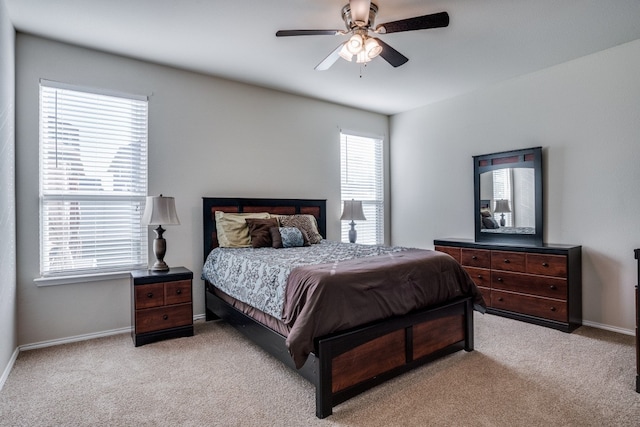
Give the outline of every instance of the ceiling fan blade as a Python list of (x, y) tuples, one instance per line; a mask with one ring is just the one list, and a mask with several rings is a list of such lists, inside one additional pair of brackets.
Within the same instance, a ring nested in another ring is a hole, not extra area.
[(447, 27), (449, 24), (449, 16), (447, 12), (442, 12), (438, 13), (432, 14), (417, 17), (394, 21), (378, 25), (375, 30), (378, 33), (383, 34), (426, 29), (443, 27)]
[(318, 71), (323, 71), (329, 69), (340, 57), (339, 53), (345, 43), (342, 43), (333, 51), (321, 62), (314, 69)]
[(380, 55), (385, 60), (394, 67), (398, 67), (406, 63), (409, 59), (393, 48), (389, 45), (378, 38), (373, 38), (378, 42), (382, 48)]
[(365, 25), (367, 25), (369, 20), (370, 0), (350, 0), (349, 3), (350, 8), (352, 20), (355, 22), (361, 22)]
[(339, 30), (280, 30), (276, 32), (276, 37), (296, 36), (319, 35), (338, 35), (343, 33)]

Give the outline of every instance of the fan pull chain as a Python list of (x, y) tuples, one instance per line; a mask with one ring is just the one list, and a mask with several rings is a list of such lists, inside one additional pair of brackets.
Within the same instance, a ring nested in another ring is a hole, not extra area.
[(362, 78), (363, 76), (363, 68), (366, 68), (366, 61), (365, 63), (360, 65), (360, 73), (359, 78)]

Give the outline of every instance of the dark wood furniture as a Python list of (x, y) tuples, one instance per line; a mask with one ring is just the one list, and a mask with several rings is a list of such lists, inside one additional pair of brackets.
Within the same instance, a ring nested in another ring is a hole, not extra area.
[(568, 333), (582, 325), (581, 246), (559, 245), (523, 246), (477, 243), (469, 240), (434, 240), (435, 250), (447, 253), (453, 257), (465, 268), (481, 291), (487, 305), (487, 312), (560, 330)]
[[(537, 147), (474, 156), (474, 210), (475, 238), (476, 242), (542, 246), (544, 226), (543, 215), (543, 188), (542, 147)], [(481, 210), (482, 204), (487, 202), (492, 213), (495, 203), (493, 190), (494, 184), (492, 176), (494, 172), (505, 169), (512, 171), (508, 174), (513, 179), (526, 173), (530, 178), (523, 181), (518, 185), (514, 181), (510, 186), (513, 194), (509, 204), (517, 200), (526, 201), (526, 203), (520, 203), (517, 208), (520, 212), (527, 211), (527, 216), (532, 217), (534, 221), (529, 225), (534, 227), (525, 233), (521, 230), (505, 228), (498, 233), (494, 233), (482, 227)]]
[(193, 273), (185, 267), (175, 267), (166, 272), (157, 272), (146, 269), (131, 271), (132, 315), (132, 336), (135, 346), (138, 346), (165, 339), (190, 336), (194, 335), (193, 322), (192, 293), (192, 285)]
[[(298, 373), (316, 386), (316, 414), (320, 419), (331, 415), (334, 406), (383, 382), (435, 359), (462, 349), (473, 351), (473, 306), (470, 298), (464, 298), (446, 304), (375, 322), (352, 329), (316, 338), (314, 345), (315, 349)], [(307, 213), (316, 216), (320, 233), (325, 236), (326, 201), (321, 200), (214, 198), (203, 198), (204, 257), (217, 245), (214, 214), (216, 210), (227, 212), (267, 212), (283, 214)], [(222, 318), (283, 363), (295, 370), (293, 360), (288, 353), (285, 337), (246, 315), (214, 294), (212, 284), (205, 281), (206, 320)]]
[(639, 291), (640, 283), (640, 249), (634, 249), (635, 257), (638, 261), (638, 282), (635, 289), (636, 301), (636, 348), (637, 366), (636, 387), (636, 391), (640, 394), (640, 337), (638, 331), (640, 327), (640, 289)]

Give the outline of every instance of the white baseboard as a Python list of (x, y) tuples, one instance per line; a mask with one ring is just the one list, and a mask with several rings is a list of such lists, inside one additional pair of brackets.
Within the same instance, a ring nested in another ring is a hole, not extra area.
[(130, 327), (121, 328), (94, 333), (80, 335), (45, 341), (19, 346), (20, 351), (26, 351), (35, 349), (48, 347), (92, 339), (104, 337), (126, 333), (130, 333), (132, 328)]
[(3, 373), (0, 377), (0, 391), (2, 390), (5, 383), (14, 365), (20, 351), (20, 349), (16, 348), (11, 357)]
[(622, 334), (635, 336), (635, 331), (630, 329), (621, 328), (608, 325), (590, 321), (583, 320), (582, 325), (592, 327)]
[[(23, 345), (19, 347), (19, 351), (24, 351), (64, 344), (81, 341), (126, 333), (131, 333), (132, 327), (121, 328), (94, 333), (80, 335), (69, 337)], [(193, 316), (193, 321), (201, 320), (206, 318), (205, 314), (200, 314)]]

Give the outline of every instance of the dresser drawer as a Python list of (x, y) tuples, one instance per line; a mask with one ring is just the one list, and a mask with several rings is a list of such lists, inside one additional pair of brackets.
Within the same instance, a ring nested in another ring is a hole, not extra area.
[(519, 272), (526, 273), (526, 254), (519, 252), (497, 251), (491, 251), (491, 266), (492, 270), (498, 270)]
[(473, 249), (461, 248), (461, 265), (466, 266), (481, 268), (491, 268), (491, 251), (487, 250)]
[(487, 269), (471, 267), (464, 266), (464, 268), (467, 272), (476, 285), (480, 287), (480, 286), (488, 288), (491, 286), (491, 270)]
[(165, 289), (165, 305), (170, 305), (175, 304), (186, 303), (191, 302), (191, 280), (181, 280), (183, 281), (168, 282), (164, 283)]
[(135, 287), (135, 296), (134, 294), (135, 308), (138, 309), (156, 307), (164, 305), (164, 288), (163, 283), (140, 285)]
[(492, 288), (514, 292), (522, 293), (562, 300), (567, 300), (567, 283), (565, 279), (508, 272), (501, 271), (497, 271), (492, 273), (492, 280), (491, 282)]
[(559, 255), (533, 254), (527, 254), (526, 268), (528, 273), (567, 278), (567, 260), (565, 256)]
[(139, 310), (136, 312), (135, 327), (137, 334), (161, 330), (180, 326), (191, 325), (193, 319), (191, 303), (185, 304)]
[(527, 294), (561, 300), (567, 300), (567, 283), (565, 279), (508, 272), (493, 272), (492, 279), (492, 287), (496, 289)]
[(567, 322), (567, 306), (566, 301), (531, 296), (491, 289), (491, 305), (493, 308), (517, 312), (525, 314), (562, 322)]
[(491, 307), (491, 289), (489, 288), (478, 286), (478, 290), (479, 290), (487, 307)]
[(456, 247), (440, 246), (436, 245), (434, 250), (445, 253), (451, 256), (459, 263), (461, 263), (461, 249)]

